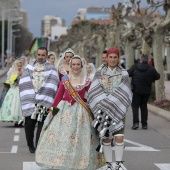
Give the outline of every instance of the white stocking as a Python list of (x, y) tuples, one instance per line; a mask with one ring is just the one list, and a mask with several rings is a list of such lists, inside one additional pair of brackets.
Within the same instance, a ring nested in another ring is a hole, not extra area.
[(124, 148), (124, 142), (120, 143), (116, 143), (115, 141), (115, 161), (122, 161)]
[(104, 154), (105, 162), (110, 162), (111, 164), (112, 160), (112, 151), (111, 142), (109, 143), (104, 143), (103, 141), (103, 148)]

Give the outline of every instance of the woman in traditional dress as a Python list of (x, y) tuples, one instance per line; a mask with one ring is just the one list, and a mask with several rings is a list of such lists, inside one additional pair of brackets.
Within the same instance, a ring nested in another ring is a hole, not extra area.
[[(119, 54), (119, 49), (115, 48), (111, 48), (107, 50), (107, 64), (104, 64), (97, 70), (91, 85), (88, 95), (87, 100), (95, 118), (93, 124), (94, 128), (98, 130), (100, 138), (101, 144), (97, 149), (98, 151), (102, 152), (102, 147), (103, 149), (106, 165), (100, 169), (116, 170), (127, 170), (123, 164), (123, 159), (122, 161), (123, 156), (124, 146), (124, 135), (125, 119), (128, 108), (130, 106), (132, 98), (132, 94), (130, 85), (129, 80), (129, 76), (126, 70), (119, 65), (120, 61)], [(113, 158), (111, 143), (114, 139), (115, 156)], [(113, 164), (114, 160), (117, 163)], [(112, 159), (115, 157), (115, 160)]]
[(24, 56), (22, 56), (18, 59), (21, 61), (23, 68), (23, 69), (27, 66), (28, 62), (26, 57)]
[[(57, 106), (60, 109), (56, 116), (54, 116), (52, 120), (47, 129), (43, 128), (38, 146), (36, 152), (36, 163), (40, 166), (47, 168), (57, 169), (64, 170), (75, 170), (79, 169), (86, 170), (95, 170), (101, 166), (101, 158), (100, 154), (96, 152), (95, 148), (99, 145), (99, 139), (95, 129), (91, 127), (91, 120), (94, 118), (86, 104), (86, 93), (87, 93), (91, 83), (86, 74), (86, 68), (84, 60), (77, 55), (75, 55), (70, 62), (70, 72), (69, 76), (63, 76), (62, 81), (59, 86), (59, 89), (53, 104), (53, 108)], [(44, 126), (46, 126), (46, 122), (50, 116), (49, 114), (45, 121)]]
[(57, 64), (57, 70), (59, 75), (60, 81), (62, 77), (64, 75), (68, 75), (69, 73), (69, 63), (71, 59), (74, 55), (74, 51), (70, 48), (66, 50), (60, 59)]
[(7, 78), (3, 85), (4, 85), (4, 86), (1, 93), (0, 100), (0, 109), (1, 107), (3, 102), (7, 92), (8, 92), (8, 91), (10, 87), (9, 78), (8, 79), (9, 75), (8, 74), (10, 73), (7, 73)]
[(88, 63), (86, 67), (87, 75), (88, 78), (92, 81), (95, 74), (96, 69), (95, 68), (94, 64), (92, 63)]
[(18, 121), (22, 120), (22, 114), (20, 101), (19, 92), (19, 87), (18, 85), (20, 76), (22, 75), (22, 65), (21, 61), (17, 60), (13, 63), (13, 65), (11, 69), (11, 73), (9, 83), (10, 81), (10, 88), (7, 93), (4, 99), (0, 112), (0, 121), (20, 122)]
[(2, 92), (0, 98), (0, 109), (1, 107), (3, 102), (7, 92), (8, 92), (8, 91), (10, 87), (10, 83), (9, 80), (10, 82), (10, 77), (12, 72), (11, 71), (12, 67), (8, 70), (7, 75), (7, 77), (5, 83), (4, 81), (4, 86), (2, 90)]
[(55, 57), (53, 53), (52, 53), (48, 55), (48, 61), (54, 65), (55, 65)]

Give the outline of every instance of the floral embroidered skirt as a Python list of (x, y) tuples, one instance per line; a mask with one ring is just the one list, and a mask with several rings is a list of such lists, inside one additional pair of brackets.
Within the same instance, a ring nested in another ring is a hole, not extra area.
[(4, 86), (4, 87), (1, 94), (0, 99), (0, 109), (4, 100), (5, 96), (9, 89), (9, 87)]
[[(91, 127), (89, 116), (85, 109), (80, 105), (78, 103), (74, 103), (71, 107), (67, 101), (61, 101), (57, 106), (60, 110), (54, 118), (46, 130), (45, 131), (43, 126), (40, 138), (35, 157), (37, 164), (42, 167), (47, 168), (63, 170), (76, 170), (80, 169), (87, 170), (95, 170), (101, 166), (101, 155), (95, 150), (99, 143), (99, 138), (97, 133), (93, 127)], [(49, 120), (49, 114), (44, 122), (44, 127), (48, 118)]]
[(17, 86), (12, 86), (8, 91), (6, 94), (1, 107), (0, 112), (0, 121), (9, 121), (18, 122), (22, 119), (21, 102), (20, 103), (19, 87)]

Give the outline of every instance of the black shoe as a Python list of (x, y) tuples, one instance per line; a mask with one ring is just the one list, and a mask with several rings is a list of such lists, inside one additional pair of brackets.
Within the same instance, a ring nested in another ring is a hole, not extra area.
[(24, 127), (23, 123), (19, 123), (21, 124), (18, 124), (18, 127)]
[(144, 130), (148, 129), (147, 125), (142, 125), (142, 129), (146, 129)]
[(31, 153), (35, 153), (36, 148), (34, 147), (29, 147), (30, 154)]
[(116, 161), (115, 165), (115, 169), (113, 170), (125, 170), (126, 169), (124, 165), (123, 166), (123, 161)]
[(132, 130), (135, 130), (139, 128), (139, 124), (138, 123), (135, 123), (134, 125), (133, 123)]
[(106, 162), (106, 167), (107, 169), (105, 170), (114, 170), (114, 169), (111, 163), (110, 162)]
[(14, 127), (18, 127), (18, 123), (16, 122), (14, 125)]

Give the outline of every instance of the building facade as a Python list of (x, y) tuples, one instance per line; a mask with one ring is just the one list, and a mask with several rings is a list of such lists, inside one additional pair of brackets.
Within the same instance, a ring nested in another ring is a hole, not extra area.
[(54, 16), (48, 15), (44, 16), (44, 17), (41, 24), (41, 35), (44, 37), (48, 37), (52, 35), (52, 27), (56, 26), (65, 27), (65, 20), (62, 19), (62, 18)]
[(4, 19), (7, 20), (9, 16), (13, 16), (17, 15), (17, 12), (19, 12), (21, 1), (22, 0), (0, 0), (0, 17), (2, 20), (2, 11), (5, 11), (3, 12), (4, 16)]
[(90, 21), (94, 23), (103, 24), (110, 24), (112, 22), (111, 19), (111, 8), (107, 8), (103, 6), (101, 8), (97, 7), (90, 7), (86, 9), (79, 9), (78, 8), (77, 13), (72, 23), (72, 25), (76, 24), (84, 20), (86, 20)]

